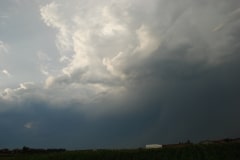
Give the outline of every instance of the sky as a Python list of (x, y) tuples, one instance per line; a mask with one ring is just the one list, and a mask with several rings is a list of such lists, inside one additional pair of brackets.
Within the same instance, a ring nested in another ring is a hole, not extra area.
[(63, 148), (72, 149), (107, 148), (135, 148), (144, 146), (152, 143), (163, 144), (183, 142), (189, 140), (196, 142), (207, 139), (235, 138), (240, 136), (240, 74), (239, 70), (240, 66), (240, 0), (148, 0), (39, 0), (0, 0), (0, 148), (20, 148), (24, 146), (39, 148)]

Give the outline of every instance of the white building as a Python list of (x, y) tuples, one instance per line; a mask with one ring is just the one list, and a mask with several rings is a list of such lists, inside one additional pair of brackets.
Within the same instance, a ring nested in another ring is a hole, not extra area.
[(163, 146), (159, 144), (148, 144), (144, 147), (146, 147), (146, 149), (153, 149), (162, 148)]

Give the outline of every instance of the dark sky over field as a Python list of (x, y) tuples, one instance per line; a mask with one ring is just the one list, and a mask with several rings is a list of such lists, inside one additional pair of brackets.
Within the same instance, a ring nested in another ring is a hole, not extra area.
[(240, 0), (184, 0), (180, 1), (172, 0), (64, 0), (1, 0), (0, 5), (0, 148), (13, 148), (25, 146), (41, 148), (61, 147), (69, 149), (98, 148), (120, 148), (139, 147), (151, 143), (163, 144), (189, 140), (196, 142), (206, 139), (212, 139), (240, 137), (240, 32)]

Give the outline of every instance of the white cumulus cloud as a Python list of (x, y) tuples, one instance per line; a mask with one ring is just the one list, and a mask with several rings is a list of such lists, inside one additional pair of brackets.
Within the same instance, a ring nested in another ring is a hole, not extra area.
[[(130, 59), (135, 58), (134, 61), (139, 61), (139, 59), (146, 58), (158, 48), (160, 43), (159, 39), (156, 34), (152, 32), (152, 25), (144, 22), (147, 19), (144, 19), (135, 24), (135, 18), (131, 11), (134, 7), (134, 1), (124, 1), (120, 2), (110, 1), (104, 1), (100, 2), (91, 1), (87, 2), (83, 1), (71, 1), (73, 5), (67, 5), (66, 2), (52, 3), (48, 4), (40, 9), (42, 18), (45, 24), (58, 30), (56, 37), (56, 43), (60, 53), (60, 62), (65, 62), (66, 66), (62, 68), (62, 75), (49, 77), (46, 82), (46, 86), (50, 87), (56, 85), (71, 85), (78, 86), (87, 85), (92, 87), (96, 85), (101, 86), (100, 88), (106, 88), (110, 89), (109, 92), (115, 89), (124, 87), (124, 82), (128, 76), (125, 72), (126, 67), (132, 63)], [(97, 93), (98, 88), (93, 87), (93, 93), (89, 92), (89, 97), (93, 96)], [(141, 11), (143, 16), (145, 12)], [(96, 5), (91, 4), (95, 2)]]
[(36, 123), (31, 121), (29, 122), (28, 122), (24, 124), (24, 128), (28, 129), (32, 129), (32, 128), (36, 127)]
[(2, 69), (2, 73), (8, 77), (12, 76), (11, 75), (5, 68), (3, 71)]
[(8, 51), (8, 45), (2, 41), (0, 39), (0, 54), (7, 53)]

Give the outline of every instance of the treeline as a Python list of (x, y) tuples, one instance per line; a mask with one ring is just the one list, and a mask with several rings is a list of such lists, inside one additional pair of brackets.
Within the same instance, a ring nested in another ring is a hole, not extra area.
[(105, 150), (107, 149), (89, 150), (85, 150), (67, 151), (64, 149), (35, 149), (27, 147), (23, 147), (22, 149), (15, 149), (11, 150), (7, 149), (0, 149), (0, 160), (56, 160), (73, 160), (77, 159), (82, 160), (147, 160), (157, 160), (155, 159), (164, 160), (240, 160), (240, 139), (223, 139), (221, 140), (210, 140), (203, 141), (197, 144), (194, 144), (189, 141), (177, 144), (173, 144), (163, 145), (163, 148), (153, 149), (137, 148), (139, 149)]
[(240, 143), (226, 143), (224, 144), (193, 144), (185, 146), (179, 147), (174, 147), (155, 149), (140, 149), (118, 150), (90, 150), (70, 151), (54, 153), (44, 154), (19, 154), (12, 158), (12, 160), (16, 159), (19, 160), (56, 160), (54, 159), (61, 160), (240, 160)]
[[(210, 140), (204, 140), (199, 142), (198, 144), (220, 144), (235, 143), (240, 143), (240, 138), (224, 138), (226, 139)], [(177, 144), (165, 144), (164, 143), (163, 148), (170, 148), (181, 147), (185, 147), (193, 145), (195, 143), (193, 143), (189, 140), (185, 141), (187, 142), (180, 142)]]
[(4, 149), (0, 149), (0, 155), (16, 154), (21, 153), (48, 153), (63, 152), (67, 150), (65, 149), (60, 148), (58, 149), (54, 148), (48, 149), (42, 149), (30, 148), (25, 146), (23, 147), (21, 148), (23, 149), (13, 149), (11, 150), (6, 148)]
[(201, 144), (218, 144), (233, 143), (240, 143), (240, 138), (230, 139), (232, 138), (224, 138), (226, 139), (214, 140), (205, 140), (198, 143)]
[(0, 160), (44, 160), (78, 160), (76, 159), (83, 160), (158, 160), (217, 160), (240, 160), (240, 143), (233, 143), (229, 143), (215, 144), (191, 144), (179, 147), (168, 147), (157, 149), (146, 149), (142, 148), (136, 149), (112, 150), (106, 150), (102, 149), (98, 150), (89, 150), (69, 151), (65, 151), (61, 149), (54, 150), (50, 149), (48, 153), (47, 150), (40, 150), (27, 148), (23, 148), (18, 154), (13, 154), (9, 156), (0, 156)]

